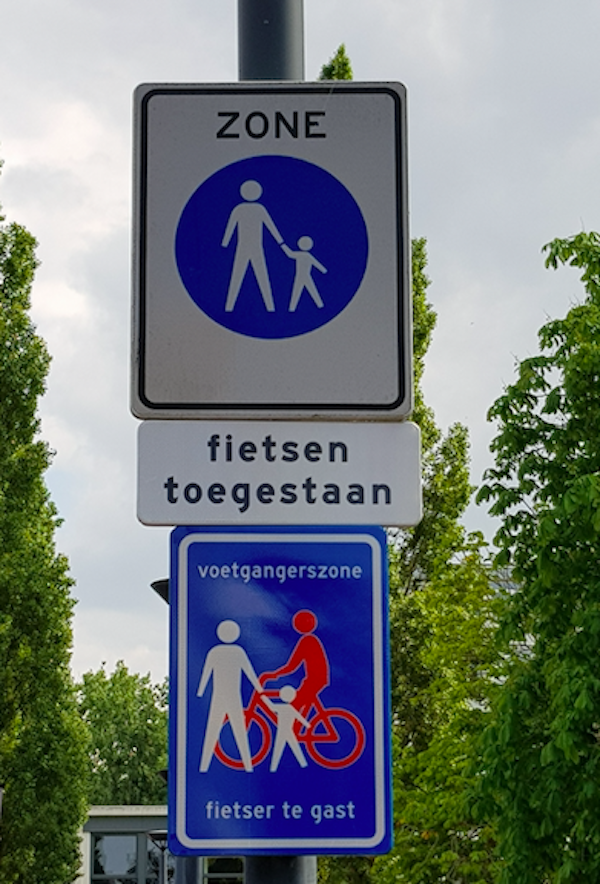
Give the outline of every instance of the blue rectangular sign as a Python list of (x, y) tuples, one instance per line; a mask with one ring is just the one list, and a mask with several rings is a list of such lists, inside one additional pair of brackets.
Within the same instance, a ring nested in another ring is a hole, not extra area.
[(386, 536), (380, 527), (177, 528), (171, 535), (171, 682), (169, 776), (169, 849), (176, 854), (385, 854), (391, 846), (390, 730)]

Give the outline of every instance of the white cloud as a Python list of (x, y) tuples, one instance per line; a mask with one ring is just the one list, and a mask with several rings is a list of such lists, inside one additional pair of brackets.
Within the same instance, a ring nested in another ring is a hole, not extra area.
[[(75, 650), (72, 660), (72, 668), (75, 678), (80, 679), (85, 672), (97, 670), (102, 663), (106, 663), (107, 671), (112, 672), (117, 661), (124, 660), (130, 670), (144, 674), (149, 673), (154, 682), (162, 681), (168, 675), (168, 609), (162, 600), (158, 599), (147, 612), (141, 611), (135, 613), (91, 607), (84, 611), (76, 610), (74, 622), (75, 640)], [(159, 602), (164, 610), (160, 611)], [(105, 640), (110, 635), (110, 641)]]

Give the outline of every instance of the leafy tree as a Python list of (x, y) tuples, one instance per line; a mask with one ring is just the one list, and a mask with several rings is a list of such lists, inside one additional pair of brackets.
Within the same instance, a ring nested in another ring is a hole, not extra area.
[(345, 45), (341, 44), (328, 64), (323, 65), (319, 76), (319, 80), (353, 80), (353, 74), (350, 60), (346, 53)]
[(156, 804), (166, 802), (166, 784), (158, 774), (167, 765), (167, 716), (168, 702), (166, 681), (154, 686), (149, 677), (129, 672), (125, 664), (119, 660), (113, 673), (108, 675), (103, 666), (99, 671), (85, 673), (78, 687), (79, 709), (90, 733), (90, 752), (89, 795), (93, 804)]
[[(422, 439), (424, 516), (419, 526), (408, 531), (390, 532), (390, 604), (394, 790), (396, 847), (389, 856), (375, 859), (351, 857), (320, 860), (320, 878), (328, 884), (365, 884), (372, 882), (455, 882), (479, 884), (493, 879), (493, 837), (489, 825), (474, 818), (465, 801), (471, 781), (471, 763), (498, 667), (492, 636), (497, 594), (490, 587), (490, 571), (483, 558), (481, 537), (467, 537), (460, 522), (473, 491), (469, 481), (467, 430), (459, 424), (452, 426), (445, 437), (436, 425), (432, 410), (425, 404), (421, 384), (427, 352), (437, 318), (427, 299), (426, 244), (423, 238), (412, 242), (412, 288), (415, 403), (412, 419), (420, 426)], [(342, 43), (328, 65), (323, 66), (320, 79), (352, 79), (352, 66)]]
[(391, 588), (392, 696), (394, 765), (395, 847), (390, 855), (375, 860), (372, 880), (427, 883), (441, 881), (479, 884), (493, 879), (493, 836), (486, 822), (473, 816), (466, 802), (471, 780), (471, 765), (496, 671), (496, 654), (493, 639), (496, 599), (480, 536), (467, 536), (460, 522), (472, 494), (468, 466), (468, 438), (466, 428), (455, 423), (444, 437), (424, 401), (421, 386), (426, 356), (435, 324), (435, 315), (427, 300), (426, 249), (424, 240), (415, 240), (412, 255), (415, 390), (414, 418), (422, 431), (424, 516), (418, 527), (397, 534), (391, 553)]
[(395, 848), (390, 855), (376, 860), (373, 879), (379, 882), (456, 882), (478, 884), (495, 880), (494, 834), (486, 818), (474, 814), (467, 801), (472, 782), (473, 763), (497, 669), (493, 632), (495, 595), (481, 557), (478, 538), (467, 541), (446, 569), (410, 596), (392, 602), (396, 627), (393, 654), (399, 659), (393, 670), (395, 694), (394, 747)]
[(412, 243), (415, 399), (414, 420), (421, 426), (423, 453), (424, 517), (418, 526), (408, 531), (390, 532), (390, 600), (395, 846), (390, 855), (374, 858), (347, 857), (320, 861), (321, 878), (331, 884), (405, 883), (424, 884), (442, 881), (481, 884), (494, 879), (493, 835), (485, 820), (476, 819), (466, 803), (472, 779), (471, 765), (496, 673), (496, 652), (493, 638), (496, 598), (479, 537), (467, 537), (459, 522), (472, 494), (468, 472), (468, 442), (465, 428), (456, 424), (443, 436), (423, 398), (421, 386), (425, 358), (435, 324), (435, 315), (427, 300), (426, 250), (424, 239)]
[(50, 358), (29, 317), (30, 293), (36, 265), (34, 238), (19, 224), (2, 224), (4, 217), (0, 215), (0, 781), (5, 786), (0, 849), (0, 880), (6, 884), (64, 884), (74, 878), (79, 864), (78, 829), (85, 816), (85, 732), (77, 712), (69, 670), (72, 605), (66, 559), (55, 551), (54, 533), (59, 521), (42, 478), (51, 458), (48, 446), (38, 438), (37, 402), (44, 389)]
[(486, 812), (495, 814), (503, 863), (502, 884), (600, 881), (600, 534), (600, 234), (583, 232), (568, 239), (557, 239), (545, 246), (547, 268), (569, 265), (579, 268), (585, 293), (581, 302), (569, 310), (565, 318), (548, 322), (539, 331), (540, 353), (519, 363), (517, 379), (493, 405), (489, 416), (500, 424), (493, 446), (496, 467), (489, 470), (479, 498), (492, 501), (491, 512), (503, 518), (497, 537), (499, 564), (510, 567), (515, 584), (507, 599), (501, 634), (505, 649), (511, 651), (511, 665), (485, 733), (480, 802)]

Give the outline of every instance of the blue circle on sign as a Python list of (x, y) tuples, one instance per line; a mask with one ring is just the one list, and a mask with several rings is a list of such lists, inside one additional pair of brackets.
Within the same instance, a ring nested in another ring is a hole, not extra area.
[(237, 333), (254, 338), (279, 339), (303, 335), (327, 324), (344, 310), (358, 290), (366, 269), (368, 256), (368, 236), (363, 216), (353, 196), (338, 179), (317, 165), (293, 157), (261, 156), (240, 160), (217, 171), (197, 188), (182, 211), (176, 234), (175, 251), (178, 270), (184, 286), (197, 306), (215, 322)]

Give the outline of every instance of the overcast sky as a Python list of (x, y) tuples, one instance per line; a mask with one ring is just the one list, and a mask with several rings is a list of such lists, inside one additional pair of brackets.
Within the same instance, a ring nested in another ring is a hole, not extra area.
[[(167, 607), (147, 586), (168, 573), (168, 530), (141, 526), (135, 518), (135, 421), (128, 409), (131, 191), (131, 112), (133, 88), (141, 82), (234, 82), (237, 78), (236, 0), (53, 0), (0, 0), (0, 154), (5, 163), (0, 183), (0, 200), (8, 217), (25, 225), (38, 239), (40, 264), (33, 295), (35, 321), (53, 356), (48, 392), (42, 403), (43, 435), (57, 452), (47, 482), (65, 524), (58, 533), (57, 546), (69, 556), (77, 600), (73, 665), (75, 674), (123, 659), (133, 669), (162, 679), (167, 669)], [(561, 316), (582, 293), (575, 270), (545, 271), (540, 247), (552, 238), (600, 228), (600, 4), (589, 0), (338, 0), (305, 0), (306, 79), (314, 79), (342, 41), (346, 44), (357, 80), (402, 81), (408, 89), (411, 235), (428, 239), (430, 295), (439, 319), (427, 365), (426, 392), (442, 427), (461, 420), (470, 428), (474, 483), (489, 463), (486, 411), (513, 376), (515, 360), (537, 351), (537, 329), (549, 316)], [(468, 526), (490, 529), (484, 512), (469, 511)]]

